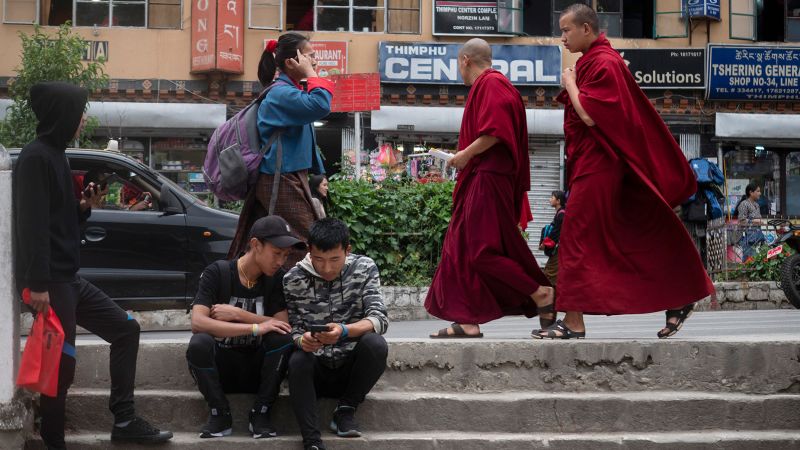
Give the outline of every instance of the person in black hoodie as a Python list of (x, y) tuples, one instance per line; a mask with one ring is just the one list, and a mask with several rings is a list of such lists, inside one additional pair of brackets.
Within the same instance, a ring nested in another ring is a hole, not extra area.
[(100, 198), (97, 185), (89, 184), (79, 201), (75, 198), (71, 170), (65, 152), (68, 143), (78, 136), (85, 122), (84, 112), (88, 97), (87, 89), (61, 82), (47, 82), (34, 85), (30, 92), (30, 102), (38, 121), (37, 138), (22, 149), (12, 175), (16, 283), (19, 290), (30, 289), (30, 305), (38, 314), (52, 307), (61, 322), (66, 336), (60, 363), (57, 397), (40, 396), (40, 433), (47, 449), (64, 449), (65, 396), (73, 380), (75, 369), (75, 336), (77, 323), (111, 343), (110, 362), (111, 388), (110, 408), (115, 417), (110, 439), (117, 441), (148, 443), (165, 442), (173, 436), (171, 432), (159, 430), (135, 414), (133, 395), (140, 326), (137, 322), (100, 290), (77, 275), (79, 265), (80, 223), (87, 220)]

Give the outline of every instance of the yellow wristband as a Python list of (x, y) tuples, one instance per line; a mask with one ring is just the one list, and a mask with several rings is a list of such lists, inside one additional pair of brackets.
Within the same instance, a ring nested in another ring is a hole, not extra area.
[(303, 336), (301, 335), (299, 339), (299, 346), (301, 350), (303, 347)]
[(252, 324), (252, 336), (257, 337), (259, 329), (258, 324)]

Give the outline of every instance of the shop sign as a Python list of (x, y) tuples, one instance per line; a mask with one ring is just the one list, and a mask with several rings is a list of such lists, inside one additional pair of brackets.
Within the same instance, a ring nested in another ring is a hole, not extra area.
[(689, 18), (703, 18), (717, 21), (721, 21), (720, 4), (720, 0), (683, 0), (683, 9)]
[(704, 89), (705, 49), (697, 49), (685, 48), (683, 49), (617, 49), (639, 85), (642, 89)]
[[(462, 80), (458, 68), (458, 52), (462, 45), (458, 44), (383, 42), (379, 43), (379, 68), (381, 83), (448, 84), (461, 84)], [(492, 45), (493, 67), (505, 75), (515, 85), (545, 85), (560, 86), (562, 59), (561, 47), (554, 45)]]
[(216, 66), (218, 71), (239, 74), (244, 73), (243, 55), (244, 55), (243, 33), (244, 27), (244, 0), (218, 0), (217, 41), (217, 57)]
[(475, 0), (465, 1), (443, 0), (433, 0), (433, 35), (491, 35), (498, 34), (498, 0)]
[(108, 41), (86, 41), (82, 56), (82, 61), (97, 61), (101, 59), (107, 62), (109, 57), (109, 45)]
[(347, 42), (333, 41), (312, 41), (311, 45), (315, 52), (317, 64), (317, 72), (321, 77), (325, 77), (329, 75), (347, 74)]
[(737, 46), (709, 45), (707, 63), (707, 98), (719, 100), (779, 100), (800, 101), (800, 47)]
[(215, 58), (216, 50), (216, 40), (215, 36), (216, 24), (216, 5), (213, 0), (192, 0), (192, 12), (191, 17), (192, 21), (191, 40), (192, 49), (191, 54), (191, 73), (197, 73), (213, 71), (216, 67), (216, 62)]
[(380, 79), (377, 73), (367, 73), (365, 74), (350, 74), (330, 75), (330, 77), (335, 84), (331, 106), (331, 112), (352, 112), (380, 110)]
[(216, 71), (238, 74), (244, 73), (244, 40), (244, 0), (192, 0), (192, 27), (191, 42), (192, 46), (191, 73), (200, 73)]

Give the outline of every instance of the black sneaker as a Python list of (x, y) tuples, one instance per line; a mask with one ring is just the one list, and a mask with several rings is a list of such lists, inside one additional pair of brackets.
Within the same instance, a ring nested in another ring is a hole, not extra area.
[(232, 419), (230, 411), (216, 408), (211, 408), (208, 420), (201, 430), (200, 438), (210, 438), (227, 436), (232, 434)]
[(361, 433), (358, 428), (359, 428), (354, 416), (355, 412), (355, 408), (348, 406), (338, 406), (334, 412), (333, 418), (330, 425), (331, 430), (340, 437), (360, 437)]
[(277, 436), (277, 432), (272, 426), (268, 406), (263, 405), (255, 409), (251, 409), (249, 415), (249, 429), (255, 439), (274, 437)]
[(173, 433), (169, 431), (162, 431), (152, 425), (140, 417), (137, 416), (124, 427), (113, 426), (111, 436), (111, 441), (120, 441), (144, 444), (149, 444), (162, 443), (168, 441), (173, 437)]

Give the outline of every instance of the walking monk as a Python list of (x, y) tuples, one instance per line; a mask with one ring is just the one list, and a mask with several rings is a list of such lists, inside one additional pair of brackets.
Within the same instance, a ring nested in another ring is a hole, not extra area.
[(624, 62), (603, 34), (598, 34), (598, 19), (595, 11), (584, 5), (572, 5), (562, 13), (559, 23), (565, 49), (583, 53), (575, 68), (567, 68), (561, 77), (565, 90), (558, 98), (565, 106), (565, 131), (569, 196), (559, 245), (558, 310), (567, 312), (565, 318), (547, 329), (533, 331), (534, 338), (580, 338), (585, 336), (583, 313), (616, 315), (667, 311), (667, 326), (657, 333), (660, 338), (676, 333), (694, 309), (694, 302), (711, 294), (713, 288), (690, 237), (672, 208), (689, 198), (696, 189), (695, 177), (675, 140), (645, 94), (641, 91)]
[(436, 317), (455, 322), (430, 337), (444, 338), (483, 337), (478, 325), (508, 315), (525, 315), (529, 317), (539, 314), (542, 328), (555, 322), (554, 291), (538, 266), (517, 226), (527, 202), (523, 201), (530, 186), (527, 127), (525, 110), (520, 94), (503, 75), (491, 68), (491, 48), (483, 39), (472, 39), (463, 46), (458, 55), (459, 69), (465, 84), (471, 87), (463, 117), (459, 139), (459, 152), (447, 163), (460, 171), (454, 192), (452, 217), (444, 242), (441, 261), (434, 276), (425, 304), (427, 311)]

